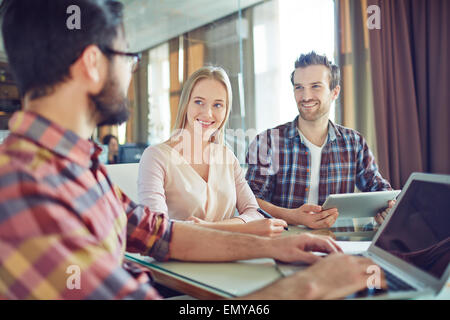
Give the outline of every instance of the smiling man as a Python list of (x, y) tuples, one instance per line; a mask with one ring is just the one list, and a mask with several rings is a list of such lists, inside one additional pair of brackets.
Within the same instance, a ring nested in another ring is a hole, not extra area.
[[(334, 224), (339, 214), (337, 209), (322, 210), (321, 206), (329, 194), (348, 193), (354, 192), (355, 186), (363, 192), (391, 190), (391, 186), (380, 174), (373, 155), (363, 137), (359, 132), (333, 123), (329, 118), (331, 104), (338, 98), (340, 90), (339, 81), (340, 75), (338, 66), (334, 65), (324, 56), (312, 52), (300, 56), (295, 63), (295, 69), (291, 74), (294, 96), (299, 112), (295, 120), (259, 134), (252, 143), (247, 154), (248, 169), (246, 177), (251, 188), (255, 194), (259, 205), (274, 216), (294, 225), (303, 225), (313, 228), (327, 228)], [(386, 210), (377, 214), (376, 219), (380, 224), (386, 214)]]

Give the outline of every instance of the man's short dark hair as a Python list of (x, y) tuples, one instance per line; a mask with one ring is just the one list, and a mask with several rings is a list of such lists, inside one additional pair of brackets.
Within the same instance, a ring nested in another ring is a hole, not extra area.
[(330, 90), (332, 90), (339, 84), (340, 80), (340, 74), (339, 67), (331, 62), (325, 55), (319, 55), (313, 51), (309, 53), (305, 54), (301, 54), (299, 58), (295, 62), (295, 66), (294, 70), (291, 74), (291, 82), (294, 86), (294, 77), (295, 69), (300, 68), (304, 68), (308, 66), (315, 65), (323, 65), (330, 70)]
[[(120, 2), (112, 0), (4, 0), (2, 12), (3, 21), (2, 30), (5, 48), (10, 66), (21, 95), (30, 94), (30, 99), (38, 98), (49, 94), (55, 85), (64, 81), (70, 77), (69, 68), (80, 56), (86, 47), (93, 44), (98, 46), (103, 51), (106, 47), (110, 47), (118, 35), (118, 31), (122, 25), (122, 16), (123, 6)], [(72, 15), (68, 9), (72, 4), (80, 7), (80, 15), (81, 29), (69, 29), (67, 22)]]
[(104, 136), (102, 140), (102, 144), (105, 145), (109, 145), (109, 144), (111, 140), (112, 139), (116, 139), (117, 142), (118, 140), (116, 136), (111, 134), (108, 134)]

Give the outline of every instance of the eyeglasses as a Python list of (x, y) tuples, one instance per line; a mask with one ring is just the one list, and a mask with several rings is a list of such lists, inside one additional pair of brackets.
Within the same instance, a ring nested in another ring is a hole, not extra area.
[(103, 51), (108, 54), (112, 54), (124, 56), (129, 58), (131, 62), (131, 68), (133, 73), (137, 70), (139, 63), (141, 60), (142, 55), (141, 53), (137, 53), (125, 52), (114, 50), (109, 48), (105, 48), (101, 51)]

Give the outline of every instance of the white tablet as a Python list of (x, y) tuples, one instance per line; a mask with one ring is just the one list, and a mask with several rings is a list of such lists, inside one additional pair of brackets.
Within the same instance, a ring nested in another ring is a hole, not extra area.
[(325, 202), (322, 206), (323, 210), (333, 208), (337, 208), (339, 213), (339, 218), (351, 218), (374, 217), (379, 212), (387, 207), (388, 201), (396, 199), (401, 190), (395, 190), (393, 191), (381, 191), (357, 193), (333, 194), (328, 196)]

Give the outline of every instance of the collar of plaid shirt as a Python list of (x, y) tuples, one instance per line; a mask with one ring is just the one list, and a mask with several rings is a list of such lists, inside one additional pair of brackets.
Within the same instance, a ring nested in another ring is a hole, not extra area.
[(65, 129), (58, 125), (35, 113), (28, 111), (19, 111), (13, 115), (9, 122), (10, 133), (22, 136), (53, 152), (71, 160), (84, 167), (90, 168), (93, 163), (97, 163), (99, 155), (103, 149), (91, 141), (83, 139), (73, 132)]
[[(298, 130), (298, 124), (299, 114), (289, 125), (287, 131), (287, 136), (289, 139), (293, 139), (297, 136), (299, 136), (301, 142), (304, 143), (303, 139), (299, 133)], [(327, 143), (334, 141), (339, 136), (340, 138), (341, 134), (337, 129), (334, 123), (330, 120), (328, 122), (328, 141)]]

